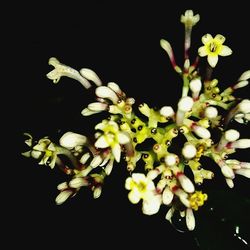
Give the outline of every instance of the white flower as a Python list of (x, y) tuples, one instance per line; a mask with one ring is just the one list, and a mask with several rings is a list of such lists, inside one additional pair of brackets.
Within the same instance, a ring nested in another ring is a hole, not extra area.
[(54, 57), (51, 57), (48, 63), (53, 66), (55, 67), (55, 69), (48, 73), (47, 76), (49, 79), (53, 80), (54, 83), (57, 83), (60, 79), (62, 76), (66, 76), (70, 78), (74, 79), (78, 81), (86, 88), (92, 87), (89, 81), (85, 78), (76, 70), (59, 62), (59, 60)]
[(103, 134), (97, 138), (96, 142), (95, 143), (95, 147), (100, 148), (104, 148), (111, 147), (111, 149), (116, 161), (119, 162), (121, 153), (121, 148), (120, 144), (124, 144), (129, 143), (130, 139), (129, 135), (125, 132), (119, 130), (119, 127), (117, 123), (113, 121), (108, 121), (104, 120), (103, 122), (96, 125), (95, 129), (102, 130)]
[(150, 215), (154, 214), (158, 212), (162, 201), (161, 196), (155, 192), (156, 189), (153, 181), (145, 176), (144, 174), (138, 173), (133, 173), (132, 176), (127, 178), (125, 183), (125, 187), (127, 190), (131, 190), (128, 195), (128, 197), (131, 203), (136, 204), (142, 199), (143, 201), (142, 206), (142, 210), (144, 214)]
[(232, 54), (232, 50), (227, 46), (226, 46), (222, 44), (226, 41), (225, 37), (219, 34), (217, 34), (214, 38), (210, 35), (212, 34), (207, 34), (202, 37), (202, 44), (203, 42), (204, 46), (200, 47), (198, 51), (200, 57), (208, 56), (207, 57), (208, 62), (211, 67), (215, 67), (218, 61), (218, 56), (228, 56)]

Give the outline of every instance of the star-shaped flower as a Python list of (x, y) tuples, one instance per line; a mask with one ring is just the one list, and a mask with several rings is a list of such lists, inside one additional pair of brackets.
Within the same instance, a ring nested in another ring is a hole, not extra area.
[(227, 46), (222, 44), (226, 41), (225, 36), (218, 34), (213, 38), (211, 34), (207, 34), (202, 37), (202, 43), (205, 45), (198, 49), (199, 56), (203, 57), (206, 56), (209, 64), (211, 67), (215, 67), (218, 61), (218, 56), (228, 56), (232, 54), (232, 50)]

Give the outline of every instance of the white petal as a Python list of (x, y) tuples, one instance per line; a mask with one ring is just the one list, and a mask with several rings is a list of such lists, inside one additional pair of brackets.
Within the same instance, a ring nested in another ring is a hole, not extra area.
[(163, 192), (162, 196), (163, 204), (168, 205), (172, 202), (174, 195), (171, 190), (167, 187), (166, 187)]
[(155, 214), (159, 211), (161, 203), (161, 198), (160, 198), (161, 196), (159, 195), (157, 195), (153, 197), (149, 200), (143, 200), (142, 207), (142, 212), (147, 215), (151, 215)]
[(193, 212), (194, 211), (190, 208), (187, 208), (186, 211), (186, 223), (187, 227), (190, 231), (194, 230), (195, 226), (195, 218)]
[(26, 152), (26, 153), (30, 152), (30, 156), (31, 156), (36, 159), (39, 159), (42, 155), (43, 153), (39, 151), (33, 150), (31, 151)]
[(206, 35), (202, 36), (202, 40), (201, 38), (203, 44), (205, 44), (211, 41), (213, 38), (211, 35), (212, 34), (204, 34)]
[(208, 55), (207, 59), (209, 64), (211, 67), (215, 67), (218, 61), (218, 57), (219, 56), (215, 55), (214, 56)]
[(114, 144), (116, 145), (112, 146), (112, 152), (114, 156), (116, 161), (119, 162), (120, 162), (121, 150), (121, 148), (119, 144)]
[(55, 201), (57, 205), (61, 205), (63, 203), (71, 196), (73, 192), (70, 190), (66, 190), (61, 192), (60, 192), (58, 196), (56, 197)]
[(118, 140), (120, 144), (125, 144), (129, 142), (130, 140), (130, 138), (128, 134), (124, 132), (119, 132), (118, 135)]
[(139, 192), (134, 190), (133, 190), (129, 192), (128, 197), (131, 203), (136, 204), (140, 201), (141, 197)]
[(107, 141), (105, 137), (106, 136), (100, 136), (95, 143), (95, 147), (100, 148), (106, 148), (110, 146)]
[(228, 46), (222, 45), (222, 47), (219, 54), (221, 56), (228, 56), (232, 54), (232, 51)]
[(96, 73), (92, 70), (87, 68), (83, 68), (80, 70), (80, 74), (87, 79), (93, 81), (97, 86), (101, 86), (102, 84), (101, 80), (100, 79)]
[(127, 190), (131, 190), (131, 185), (133, 182), (132, 178), (130, 177), (128, 177), (125, 182), (125, 187)]
[(199, 48), (198, 51), (199, 56), (202, 57), (207, 56), (207, 51), (205, 46), (203, 46)]
[(222, 44), (224, 43), (226, 39), (223, 35), (219, 34), (217, 34), (214, 39), (218, 41), (220, 41), (221, 45)]

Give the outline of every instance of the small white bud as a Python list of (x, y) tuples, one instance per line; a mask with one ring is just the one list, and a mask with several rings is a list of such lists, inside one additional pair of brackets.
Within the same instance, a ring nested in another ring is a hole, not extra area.
[(243, 169), (239, 169), (235, 170), (235, 173), (241, 175), (245, 177), (250, 178), (250, 169), (242, 168)]
[(166, 187), (163, 192), (162, 197), (163, 204), (168, 205), (172, 202), (174, 195), (172, 191), (167, 187)]
[(239, 111), (245, 114), (250, 112), (250, 100), (246, 99), (245, 99), (238, 104)]
[(66, 132), (60, 139), (59, 141), (60, 145), (66, 148), (71, 149), (77, 146), (80, 146), (86, 144), (87, 140), (87, 137), (83, 135), (77, 133), (71, 132)]
[(238, 80), (241, 81), (247, 80), (250, 79), (250, 70), (245, 71), (243, 74), (242, 74)]
[(250, 139), (242, 139), (232, 142), (231, 147), (232, 148), (238, 148), (242, 149), (249, 148), (250, 146)]
[(163, 116), (168, 117), (172, 117), (174, 115), (174, 111), (172, 107), (170, 106), (165, 106), (160, 109), (160, 114)]
[(233, 179), (235, 177), (234, 172), (228, 165), (224, 164), (221, 168), (221, 170), (224, 176), (227, 178)]
[(101, 86), (102, 84), (101, 80), (100, 79), (96, 73), (92, 70), (87, 68), (83, 68), (80, 70), (80, 74), (88, 80), (90, 80), (94, 82), (97, 86)]
[(227, 130), (224, 135), (226, 140), (230, 142), (232, 142), (238, 140), (240, 136), (240, 134), (237, 130), (231, 129), (229, 130)]
[(189, 143), (185, 143), (184, 148), (183, 146), (182, 152), (183, 156), (187, 159), (191, 159), (192, 158), (196, 155), (197, 151), (195, 146), (193, 144)]
[(208, 139), (212, 136), (211, 135), (208, 129), (205, 128), (197, 125), (196, 124), (193, 128), (195, 134), (200, 137), (204, 139)]
[(190, 111), (192, 109), (193, 103), (194, 103), (192, 98), (188, 96), (181, 98), (179, 102), (178, 103), (178, 110), (185, 112)]
[(79, 188), (83, 186), (87, 186), (89, 184), (87, 180), (83, 178), (76, 178), (72, 179), (69, 183), (69, 186), (72, 188)]
[(84, 154), (83, 154), (81, 158), (80, 157), (80, 162), (81, 164), (85, 164), (90, 157), (90, 153), (88, 152)]
[(72, 194), (73, 193), (72, 190), (65, 190), (61, 192), (60, 192), (58, 196), (56, 197), (55, 201), (57, 205), (60, 205), (66, 201)]
[(190, 82), (190, 85), (189, 86), (192, 92), (197, 93), (197, 92), (199, 93), (202, 87), (202, 84), (200, 78), (194, 78), (196, 79), (192, 79)]
[(106, 98), (110, 100), (114, 103), (117, 103), (119, 99), (117, 95), (113, 90), (108, 87), (104, 86), (99, 86), (101, 87), (97, 87), (95, 92), (97, 96), (102, 98)]
[(216, 118), (218, 115), (218, 110), (214, 107), (210, 106), (206, 108), (205, 111), (205, 116), (210, 119)]
[(174, 154), (168, 154), (165, 158), (165, 163), (169, 166), (174, 166), (178, 161), (178, 156)]
[(92, 111), (103, 111), (107, 109), (108, 108), (108, 104), (99, 102), (93, 102), (95, 103), (91, 103), (88, 105), (88, 109)]
[(186, 211), (186, 223), (187, 227), (189, 230), (190, 231), (194, 230), (195, 226), (195, 218), (193, 212), (194, 211), (190, 208), (187, 208)]
[(233, 89), (237, 89), (242, 88), (248, 85), (249, 83), (249, 81), (245, 80), (243, 81), (241, 81), (234, 85), (233, 88)]
[(225, 179), (227, 184), (230, 188), (233, 188), (234, 187), (234, 183), (232, 179), (231, 178), (227, 178)]

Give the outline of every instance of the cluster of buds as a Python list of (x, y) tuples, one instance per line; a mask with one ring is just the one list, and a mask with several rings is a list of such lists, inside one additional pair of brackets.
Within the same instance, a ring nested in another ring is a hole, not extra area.
[[(163, 39), (160, 42), (161, 47), (167, 52), (173, 68), (183, 79), (182, 94), (175, 111), (171, 106), (165, 106), (158, 108), (152, 108), (145, 103), (140, 104), (136, 113), (133, 107), (135, 99), (127, 96), (116, 83), (110, 82), (105, 85), (93, 70), (85, 68), (78, 71), (61, 63), (55, 57), (49, 58), (49, 64), (55, 68), (46, 76), (56, 84), (63, 75), (78, 81), (86, 88), (96, 85), (95, 93), (96, 100), (83, 109), (81, 113), (84, 117), (103, 112), (107, 114), (107, 118), (95, 125), (95, 133), (91, 139), (84, 135), (70, 131), (63, 134), (56, 144), (46, 137), (36, 141), (27, 133), (28, 138), (25, 142), (31, 149), (22, 155), (37, 159), (41, 165), (47, 165), (52, 169), (56, 166), (70, 177), (70, 181), (58, 184), (59, 193), (55, 200), (57, 204), (61, 204), (71, 197), (75, 196), (82, 187), (90, 188), (93, 192), (93, 197), (98, 198), (101, 194), (105, 178), (111, 175), (113, 167), (123, 159), (126, 163), (128, 175), (125, 182), (125, 188), (128, 192), (128, 200), (135, 205), (142, 201), (142, 213), (149, 215), (156, 214), (162, 206), (166, 206), (166, 219), (171, 222), (175, 212), (186, 219), (187, 230), (195, 230), (195, 219), (194, 212), (200, 208), (209, 197), (201, 189), (203, 182), (214, 178), (214, 172), (202, 165), (200, 159), (206, 157), (211, 159), (215, 162), (229, 187), (233, 188), (234, 184), (233, 180), (239, 175), (250, 178), (250, 163), (227, 158), (238, 149), (245, 149), (250, 147), (250, 139), (242, 138), (239, 131), (228, 127), (232, 120), (241, 123), (247, 123), (250, 119), (250, 100), (237, 98), (233, 94), (237, 89), (247, 86), (250, 76), (250, 70), (245, 71), (238, 79), (235, 84), (221, 91), (218, 86), (219, 80), (212, 78), (212, 70), (217, 65), (219, 56), (228, 56), (233, 52), (228, 46), (224, 45), (225, 36), (218, 34), (214, 37), (206, 33), (201, 39), (203, 45), (197, 49), (197, 56), (193, 63), (190, 62), (191, 35), (193, 28), (201, 18), (198, 14), (194, 15), (193, 10), (187, 10), (180, 20), (185, 25), (184, 58), (183, 66), (177, 65), (173, 50), (169, 42)], [(179, 135), (186, 139), (178, 153), (174, 153), (171, 146)], [(207, 67), (205, 75), (199, 75), (199, 61), (207, 55)], [(214, 131), (219, 135), (219, 139), (212, 137)], [(152, 141), (150, 145), (144, 143), (148, 139)]]

